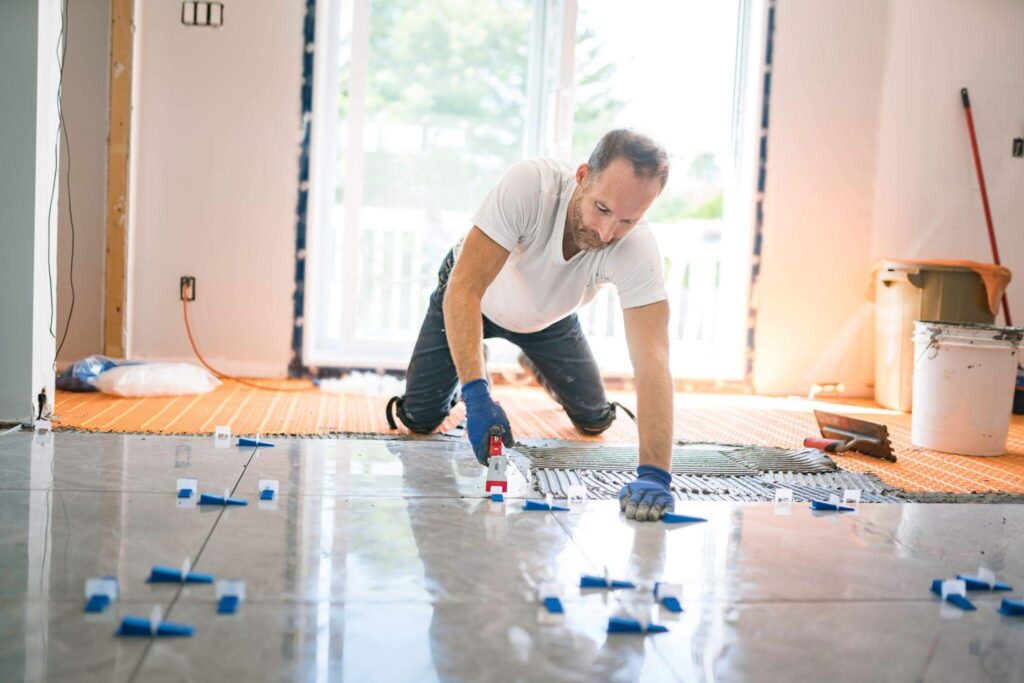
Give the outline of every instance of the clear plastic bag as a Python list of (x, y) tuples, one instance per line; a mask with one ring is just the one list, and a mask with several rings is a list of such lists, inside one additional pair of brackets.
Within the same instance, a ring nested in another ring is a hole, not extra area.
[(56, 377), (56, 389), (80, 392), (97, 391), (97, 381), (100, 374), (112, 368), (130, 365), (138, 365), (139, 361), (112, 358), (102, 355), (92, 355), (75, 362)]
[(104, 393), (128, 397), (184, 395), (208, 393), (221, 384), (219, 380), (205, 369), (188, 363), (175, 363), (149, 362), (111, 368), (101, 373), (96, 382), (97, 388)]

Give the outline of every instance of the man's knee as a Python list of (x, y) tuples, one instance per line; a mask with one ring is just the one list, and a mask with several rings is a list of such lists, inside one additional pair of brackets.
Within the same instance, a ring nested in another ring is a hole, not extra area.
[(390, 401), (387, 407), (389, 422), (393, 428), (398, 428), (391, 419), (392, 409), (394, 414), (410, 432), (421, 434), (429, 434), (442, 424), (449, 414), (450, 410), (450, 405), (446, 403), (443, 409), (426, 409), (414, 406), (410, 407), (404, 399), (396, 397)]
[(569, 413), (569, 417), (575, 428), (581, 433), (588, 436), (596, 436), (601, 434), (609, 428), (615, 420), (616, 414), (614, 407), (609, 403), (604, 411), (593, 413), (589, 413), (585, 415), (580, 414), (574, 415)]

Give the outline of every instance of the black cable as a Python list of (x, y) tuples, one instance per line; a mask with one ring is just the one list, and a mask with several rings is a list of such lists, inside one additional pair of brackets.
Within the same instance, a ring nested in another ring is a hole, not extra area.
[[(51, 193), (48, 205), (47, 230), (47, 246), (46, 259), (47, 263), (50, 305), (50, 313), (49, 332), (51, 337), (56, 341), (56, 332), (54, 324), (56, 315), (55, 310), (53, 272), (51, 261), (52, 243), (52, 216), (59, 171), (59, 152), (62, 123), (59, 118), (56, 132), (54, 150), (54, 169), (51, 187)], [(64, 16), (62, 11), (62, 21), (56, 49), (56, 55), (60, 72), (57, 96), (58, 112), (60, 109), (60, 103), (63, 72), (63, 63), (62, 48), (64, 44), (65, 26)]]
[[(64, 0), (62, 8), (62, 16), (63, 50), (59, 65), (58, 105), (59, 123), (59, 129), (63, 131), (67, 162), (66, 185), (68, 204), (69, 223), (71, 234), (69, 280), (71, 295), (71, 301), (68, 316), (63, 335), (55, 353), (54, 366), (67, 338), (75, 304), (74, 273), (75, 233), (72, 204), (71, 183), (71, 156), (68, 132), (64, 119), (63, 111), (61, 102), (64, 64), (66, 55), (68, 35), (67, 26), (68, 0)], [(52, 277), (51, 279), (51, 292), (52, 290)]]

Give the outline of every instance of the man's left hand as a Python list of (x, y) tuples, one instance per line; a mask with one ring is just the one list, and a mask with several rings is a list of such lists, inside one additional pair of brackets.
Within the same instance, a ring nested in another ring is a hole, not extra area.
[(639, 521), (659, 521), (665, 512), (674, 511), (674, 498), (671, 492), (671, 473), (651, 465), (640, 465), (637, 470), (637, 480), (623, 487), (620, 492), (620, 506), (627, 518)]

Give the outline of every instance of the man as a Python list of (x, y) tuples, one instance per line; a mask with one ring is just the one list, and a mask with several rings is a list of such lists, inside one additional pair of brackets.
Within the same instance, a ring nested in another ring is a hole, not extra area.
[(482, 339), (500, 336), (519, 346), (532, 373), (563, 408), (579, 431), (593, 435), (605, 431), (615, 418), (615, 405), (608, 403), (598, 368), (574, 311), (591, 301), (603, 284), (615, 284), (622, 304), (628, 348), (635, 373), (639, 443), (637, 479), (622, 489), (619, 501), (628, 518), (652, 522), (675, 508), (670, 486), (673, 409), (673, 385), (669, 369), (668, 305), (657, 244), (643, 216), (668, 181), (667, 153), (648, 138), (629, 130), (612, 130), (601, 139), (588, 161), (574, 170), (569, 164), (552, 160), (530, 160), (515, 164), (485, 199), (467, 236), (446, 257), (408, 368), (406, 393), (389, 401), (387, 415), (393, 429), (392, 409), (411, 431), (430, 433), (448, 416), (459, 386), (466, 408), (468, 437), (479, 462), (486, 467), (491, 428), (501, 429), (506, 446), (512, 444), (512, 430), (504, 410), (492, 399), (486, 378)]

